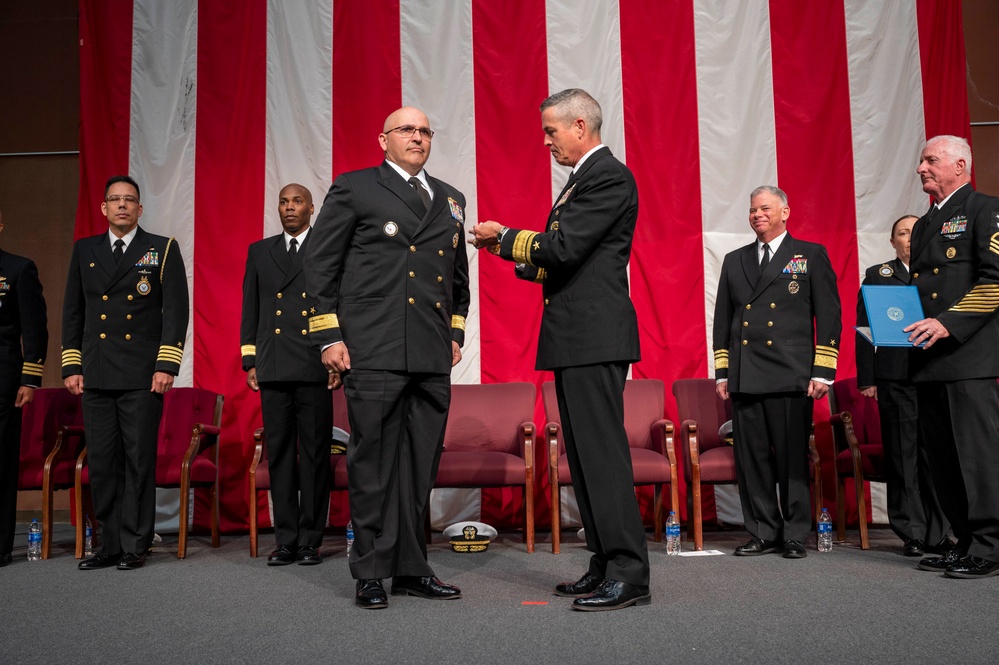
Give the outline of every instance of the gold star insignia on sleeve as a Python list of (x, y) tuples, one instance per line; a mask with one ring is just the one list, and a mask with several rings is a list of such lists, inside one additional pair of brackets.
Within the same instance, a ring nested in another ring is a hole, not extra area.
[(829, 345), (833, 347), (837, 346), (836, 345), (836, 341), (831, 339)]
[(540, 242), (536, 241), (533, 245), (533, 250), (537, 251), (538, 250), (540, 249)]
[(310, 314), (315, 314), (316, 310), (315, 311), (315, 307), (311, 307), (310, 310)]

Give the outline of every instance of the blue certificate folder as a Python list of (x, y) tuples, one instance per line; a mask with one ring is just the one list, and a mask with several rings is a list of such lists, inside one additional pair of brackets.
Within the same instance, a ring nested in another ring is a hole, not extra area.
[(903, 332), (904, 328), (915, 322), (925, 318), (916, 286), (892, 286), (862, 285), (861, 290), (868, 316), (869, 327), (856, 327), (857, 331), (875, 346), (907, 347), (913, 344), (907, 340), (910, 333)]

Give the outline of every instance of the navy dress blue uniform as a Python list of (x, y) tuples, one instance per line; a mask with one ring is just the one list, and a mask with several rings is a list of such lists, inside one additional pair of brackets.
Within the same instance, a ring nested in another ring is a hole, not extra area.
[[(809, 491), (808, 448), (814, 400), (806, 395), (811, 378), (834, 380), (842, 319), (835, 275), (824, 247), (785, 235), (768, 266), (761, 273), (757, 241), (725, 255), (715, 304), (713, 340), (716, 379), (728, 380), (728, 392), (732, 396), (736, 470), (746, 529), (755, 537), (768, 541), (804, 541), (810, 531), (811, 519)], [(774, 487), (781, 489), (779, 506)]]
[(331, 478), (330, 468), (333, 416), (328, 374), (308, 336), (309, 304), (303, 270), (303, 259), (312, 235), (311, 231), (295, 240), (302, 244), (293, 257), (289, 254), (284, 233), (250, 244), (243, 285), (243, 302), (240, 338), (243, 370), (255, 368), (260, 391), (271, 484), (276, 542), (294, 551), (300, 547), (319, 548), (327, 519)]
[(439, 179), (426, 177), (434, 194), (428, 210), (416, 192), (387, 161), (379, 166), (339, 175), (331, 186), (311, 233), (305, 264), (306, 291), (316, 296), (315, 312), (309, 320), (310, 339), (321, 348), (342, 341), (350, 354), (351, 368), (342, 375), (351, 428), (347, 454), (350, 506), (355, 538), (349, 564), (354, 579), (381, 579), (392, 576), (433, 576), (425, 554), (424, 518), (442, 447), (450, 400), (450, 376), (454, 342), (461, 346), (470, 299), (467, 256), (463, 238), (465, 196)]
[[(858, 332), (856, 338), (856, 359), (858, 388), (876, 387), (887, 480), (887, 503), (889, 523), (894, 533), (904, 541), (917, 540), (933, 547), (944, 538), (949, 527), (934, 490), (925, 451), (917, 445), (918, 433), (918, 414), (916, 389), (909, 379), (909, 349), (896, 347), (875, 347)], [(865, 272), (864, 285), (902, 286), (910, 283), (910, 272), (901, 259), (897, 258), (885, 263), (869, 267)], [(858, 295), (857, 325), (865, 328), (868, 324), (867, 312), (862, 296)]]
[(139, 227), (116, 265), (108, 232), (76, 241), (70, 262), (63, 311), (62, 350), (62, 376), (84, 375), (83, 410), (88, 460), (95, 515), (101, 526), (101, 554), (111, 557), (124, 552), (142, 556), (152, 542), (155, 513), (155, 469), (158, 431), (163, 401), (162, 394), (150, 391), (154, 372), (179, 373), (189, 318), (189, 297), (184, 262), (176, 240), (150, 233)]
[(623, 392), (629, 365), (640, 360), (637, 317), (629, 295), (627, 269), (638, 212), (638, 193), (633, 175), (604, 145), (591, 153), (569, 179), (551, 211), (544, 232), (508, 229), (499, 246), (499, 257), (519, 263), (518, 277), (542, 284), (544, 303), (535, 369), (554, 371), (557, 397), (573, 487), (591, 556), (588, 573), (594, 577), (645, 587), (650, 583), (646, 536), (634, 492), (632, 463), (624, 424)]
[(29, 259), (0, 250), (0, 560), (11, 553), (14, 539), (21, 426), (21, 409), (15, 407), (18, 391), (21, 386), (40, 387), (48, 342), (46, 306), (35, 263)]
[(914, 349), (910, 358), (911, 377), (917, 388), (919, 404), (920, 444), (928, 449), (934, 484), (944, 512), (958, 540), (958, 551), (999, 563), (999, 412), (999, 318), (995, 315), (999, 304), (999, 199), (978, 193), (967, 183), (954, 192), (939, 211), (934, 207), (914, 225), (911, 248), (912, 283), (918, 288), (925, 317), (936, 318), (951, 335), (936, 341), (930, 349)]

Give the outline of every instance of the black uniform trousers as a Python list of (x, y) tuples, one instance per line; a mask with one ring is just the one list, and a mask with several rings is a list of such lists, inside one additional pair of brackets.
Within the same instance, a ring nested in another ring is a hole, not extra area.
[(429, 576), (434, 574), (428, 563), (424, 526), (429, 497), (438, 469), (451, 395), (450, 377), (446, 375), (351, 369), (343, 375), (351, 432), (347, 453), (348, 486), (351, 518), (355, 539), (349, 558), (349, 568), (354, 579), (381, 579), (394, 576)]
[(328, 513), (331, 479), (330, 460), (333, 419), (331, 395), (326, 383), (280, 382), (264, 382), (259, 385), (266, 438), (276, 543), (294, 549), (300, 547), (320, 547)]
[(886, 474), (888, 518), (892, 530), (901, 540), (917, 539), (934, 545), (942, 540), (949, 526), (940, 507), (930, 474), (930, 467), (925, 448), (918, 445), (918, 407), (916, 386), (908, 381), (876, 380), (877, 396)]
[[(770, 541), (805, 541), (811, 529), (811, 507), (809, 481), (809, 441), (814, 400), (803, 393), (783, 393), (761, 394), (736, 393), (732, 395), (733, 411), (734, 456), (745, 527), (753, 536)], [(779, 487), (779, 503), (775, 487)]]
[(645, 530), (635, 496), (633, 468), (624, 422), (624, 392), (628, 363), (609, 363), (554, 369), (555, 384), (562, 429), (574, 492), (579, 509), (588, 549), (592, 552), (588, 572), (596, 577), (642, 586), (649, 585), (649, 562)]
[[(22, 410), (14, 406), (20, 385), (21, 365), (17, 362), (16, 367), (0, 374), (0, 557), (12, 551), (16, 525), (16, 511), (22, 414)], [(0, 349), (0, 353), (4, 353), (7, 349)]]
[(147, 390), (112, 390), (84, 389), (82, 401), (91, 489), (93, 497), (95, 516), (101, 527), (101, 554), (114, 557), (124, 553), (144, 554), (152, 542), (155, 517), (155, 475), (158, 432), (163, 405), (163, 395)]
[(938, 490), (940, 504), (957, 538), (959, 551), (993, 561), (999, 561), (999, 385), (994, 377), (957, 381), (916, 383), (919, 404), (920, 446), (927, 450), (934, 485)]

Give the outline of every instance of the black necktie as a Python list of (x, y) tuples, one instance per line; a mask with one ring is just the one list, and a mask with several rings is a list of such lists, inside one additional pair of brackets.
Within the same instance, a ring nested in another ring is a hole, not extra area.
[(117, 239), (114, 243), (113, 255), (116, 266), (119, 263), (123, 255), (124, 241), (121, 239)]
[(288, 252), (291, 258), (293, 259), (296, 257), (298, 249), (298, 242), (296, 238), (292, 238), (290, 241)]
[(420, 180), (414, 176), (414, 177), (409, 178), (408, 182), (416, 191), (422, 201), (424, 208), (423, 215), (430, 209), (431, 201), (429, 194), (422, 184)]
[(764, 243), (763, 248), (763, 255), (762, 259), (760, 263), (760, 271), (761, 273), (765, 270), (768, 265), (770, 261), (770, 248), (768, 243)]

